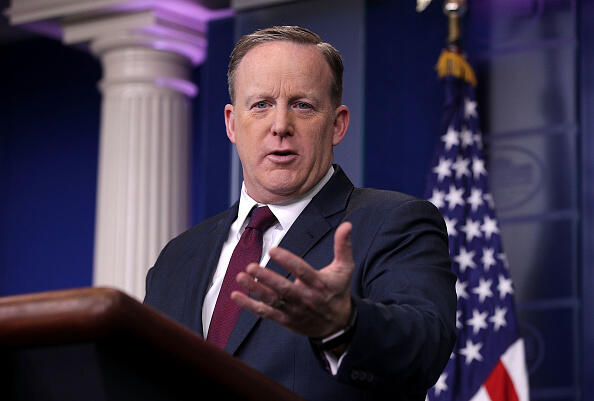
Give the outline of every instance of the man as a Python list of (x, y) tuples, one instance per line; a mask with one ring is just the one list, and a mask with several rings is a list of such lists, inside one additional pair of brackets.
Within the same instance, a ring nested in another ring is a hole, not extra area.
[[(435, 382), (448, 359), (455, 340), (455, 276), (450, 272), (446, 229), (440, 214), (430, 203), (396, 192), (354, 188), (340, 167), (333, 164), (333, 147), (341, 143), (349, 125), (349, 109), (341, 103), (342, 81), (342, 61), (337, 51), (310, 31), (297, 27), (273, 27), (244, 36), (237, 44), (231, 56), (228, 74), (231, 103), (225, 106), (227, 137), (236, 146), (243, 168), (244, 181), (240, 201), (226, 211), (198, 225), (168, 243), (147, 276), (146, 302), (201, 334), (208, 340), (309, 400), (424, 400), (427, 389)], [(257, 235), (257, 254), (247, 266), (238, 250)]]

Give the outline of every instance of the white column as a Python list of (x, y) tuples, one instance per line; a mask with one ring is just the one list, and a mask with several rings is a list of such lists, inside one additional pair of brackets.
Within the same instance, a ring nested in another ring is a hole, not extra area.
[(187, 228), (189, 223), (189, 204), (190, 97), (196, 93), (196, 87), (190, 82), (191, 62), (185, 56), (134, 44), (120, 46), (98, 40), (92, 44), (93, 51), (101, 57), (104, 75), (100, 85), (103, 96), (101, 123), (94, 264), (94, 284), (100, 286), (114, 286), (138, 298), (143, 299), (146, 273), (167, 241)]
[(146, 273), (167, 241), (189, 226), (189, 158), (191, 125), (189, 104), (198, 91), (191, 79), (191, 68), (203, 62), (206, 51), (206, 27), (209, 20), (226, 17), (232, 14), (231, 10), (219, 7), (225, 3), (200, 0), (12, 0), (8, 14), (12, 24), (62, 39), (65, 44), (91, 44), (91, 51), (100, 58), (103, 67), (101, 125), (94, 261), (94, 285), (116, 287), (139, 299), (143, 298)]
[(190, 8), (172, 9), (155, 8), (104, 15), (99, 13), (93, 18), (72, 19), (63, 22), (65, 43), (90, 42), (92, 52), (100, 58), (103, 69), (103, 77), (99, 85), (103, 95), (101, 119), (93, 278), (93, 285), (116, 287), (139, 299), (144, 299), (146, 274), (166, 242), (188, 228), (190, 216), (189, 204), (190, 170), (191, 99), (198, 91), (191, 79), (192, 66), (202, 62), (205, 56), (206, 41), (205, 36), (206, 22), (199, 19), (203, 14), (193, 15)]

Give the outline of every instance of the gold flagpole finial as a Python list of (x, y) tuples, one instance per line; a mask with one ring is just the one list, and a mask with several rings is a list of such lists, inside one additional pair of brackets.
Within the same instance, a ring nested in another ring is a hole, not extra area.
[(449, 22), (449, 31), (447, 43), (447, 48), (442, 51), (436, 66), (437, 71), (440, 78), (449, 76), (458, 78), (468, 82), (476, 87), (476, 77), (472, 68), (461, 53), (459, 44), (460, 40), (460, 32), (459, 21), (466, 11), (466, 0), (444, 0), (443, 11), (448, 16)]
[(443, 11), (448, 17), (449, 22), (448, 31), (448, 45), (452, 46), (456, 46), (460, 39), (460, 26), (459, 21), (461, 16), (465, 15), (467, 3), (466, 0), (444, 0)]

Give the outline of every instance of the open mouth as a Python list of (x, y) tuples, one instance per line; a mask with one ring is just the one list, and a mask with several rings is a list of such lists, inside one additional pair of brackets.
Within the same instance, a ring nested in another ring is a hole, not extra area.
[(293, 161), (297, 156), (298, 155), (294, 152), (289, 150), (285, 151), (275, 151), (268, 154), (268, 159), (276, 163), (288, 163)]

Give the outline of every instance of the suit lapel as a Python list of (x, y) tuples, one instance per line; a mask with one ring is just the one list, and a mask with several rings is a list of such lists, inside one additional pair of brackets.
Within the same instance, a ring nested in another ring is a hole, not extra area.
[[(279, 246), (292, 252), (303, 259), (309, 251), (329, 232), (339, 224), (340, 220), (332, 217), (345, 210), (353, 187), (351, 183), (339, 166), (335, 165), (335, 172), (330, 180), (312, 200), (300, 215), (280, 242)], [(255, 325), (261, 318), (243, 309), (226, 345), (225, 350), (233, 355)], [(275, 261), (270, 260), (266, 267), (287, 278), (290, 274)], [(318, 269), (324, 266), (313, 266)]]
[[(192, 327), (199, 335), (203, 336), (202, 315), (202, 310), (204, 299), (217, 266), (222, 247), (227, 238), (230, 227), (237, 215), (238, 204), (236, 203), (219, 219), (215, 222), (208, 236), (201, 236), (199, 250), (192, 255), (187, 262), (189, 264), (191, 275), (188, 281), (188, 295), (185, 299), (184, 310), (184, 321), (192, 321)], [(204, 255), (210, 255), (205, 259)]]

